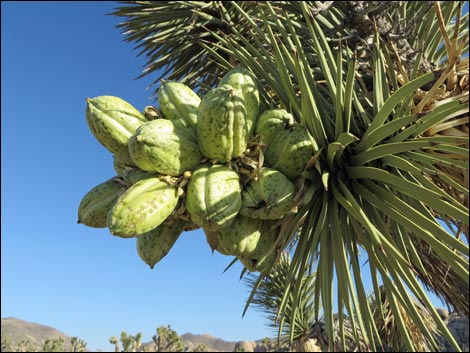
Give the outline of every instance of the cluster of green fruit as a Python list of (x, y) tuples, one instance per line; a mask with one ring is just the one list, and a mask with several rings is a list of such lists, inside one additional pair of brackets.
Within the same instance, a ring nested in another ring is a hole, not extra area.
[(310, 136), (303, 126), (295, 122), (291, 114), (283, 109), (270, 109), (260, 113), (260, 101), (257, 83), (248, 70), (239, 67), (229, 71), (220, 81), (218, 86), (208, 91), (202, 98), (181, 82), (163, 81), (158, 92), (159, 109), (149, 106), (142, 113), (121, 98), (110, 96), (100, 96), (87, 100), (86, 118), (90, 129), (99, 142), (114, 155), (114, 170), (118, 175), (100, 184), (88, 192), (81, 201), (78, 212), (78, 222), (91, 227), (108, 228), (113, 235), (127, 238), (136, 237), (138, 254), (151, 268), (167, 254), (180, 235), (186, 230), (202, 228), (212, 249), (226, 255), (236, 256), (248, 270), (264, 272), (272, 267), (277, 255), (275, 245), (279, 230), (280, 219), (295, 211), (295, 197), (297, 190), (293, 182), (304, 170), (314, 151)]

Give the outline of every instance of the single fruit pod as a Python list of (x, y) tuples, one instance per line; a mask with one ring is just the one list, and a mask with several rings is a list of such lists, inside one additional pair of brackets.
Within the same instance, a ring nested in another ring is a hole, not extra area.
[(186, 222), (169, 218), (159, 226), (152, 230), (137, 237), (136, 240), (136, 246), (139, 257), (152, 269), (162, 258), (166, 256), (182, 233), (183, 233), (186, 226)]
[(134, 135), (129, 139), (128, 146), (131, 158), (138, 167), (142, 170), (156, 172), (167, 175), (176, 176), (182, 175), (185, 171), (193, 169), (200, 164), (202, 156), (198, 145), (194, 130), (175, 125), (171, 120), (163, 119), (157, 119), (146, 123), (139, 127)]
[(294, 120), (293, 116), (284, 109), (271, 109), (263, 112), (258, 118), (255, 131), (255, 134), (261, 136), (261, 140), (263, 144), (267, 145), (271, 144), (272, 140), (277, 133), (281, 130), (288, 128), (294, 124)]
[(227, 167), (220, 165), (206, 165), (199, 166), (193, 173), (187, 186), (185, 206), (190, 215), (193, 222), (202, 228), (212, 231), (228, 226), (235, 218), (242, 204), (240, 180), (238, 174), (233, 170)]
[(265, 236), (261, 236), (258, 242), (256, 249), (252, 253), (248, 254), (239, 255), (238, 257), (241, 263), (251, 272), (259, 272), (267, 274), (272, 270), (276, 262), (277, 256), (277, 250), (275, 242), (279, 233), (279, 228), (277, 227), (271, 229)]
[(270, 168), (262, 167), (258, 172), (258, 178), (249, 181), (242, 192), (242, 205), (240, 210), (240, 214), (248, 217), (269, 220), (280, 219), (291, 212), (293, 200), (295, 193), (295, 189), (294, 185), (285, 175), (278, 171)]
[(123, 149), (113, 154), (113, 165), (114, 169), (119, 176), (124, 177), (128, 172), (129, 171), (134, 169), (137, 168), (137, 167), (133, 161), (128, 150), (129, 149)]
[(127, 189), (116, 201), (113, 207), (108, 214), (107, 225), (111, 234), (127, 238), (137, 236), (145, 233), (157, 227), (164, 222), (176, 207), (179, 197), (177, 188), (162, 181), (157, 177), (140, 180)]
[(222, 85), (209, 91), (203, 98), (199, 107), (198, 114), (197, 137), (200, 150), (205, 157), (221, 162), (225, 162), (229, 161), (233, 158), (241, 156), (246, 150), (250, 135), (252, 124), (248, 121), (246, 109), (241, 91), (235, 89), (229, 85)]
[(260, 103), (259, 92), (256, 79), (250, 71), (243, 67), (239, 66), (228, 71), (221, 80), (218, 86), (226, 85), (230, 85), (236, 90), (240, 90), (242, 94), (246, 111), (246, 122), (249, 132), (250, 137), (253, 132), (259, 112), (259, 107)]
[(126, 185), (130, 186), (141, 180), (145, 179), (158, 177), (161, 176), (157, 173), (153, 172), (144, 171), (138, 168), (131, 168), (133, 169), (128, 169), (122, 177), (122, 178), (126, 184)]
[(252, 256), (238, 256), (241, 263), (246, 267), (248, 271), (253, 272), (269, 273), (272, 269), (274, 267), (277, 256), (276, 249), (273, 247), (268, 253), (263, 256), (256, 258)]
[(78, 222), (90, 227), (99, 228), (105, 228), (107, 224), (107, 216), (109, 211), (113, 206), (118, 198), (124, 193), (126, 189), (121, 179), (116, 176), (92, 188), (81, 200), (78, 210)]
[(129, 139), (135, 132), (138, 127), (146, 121), (144, 115), (126, 101), (118, 97), (112, 96), (99, 96), (91, 99), (87, 98), (86, 118), (89, 127), (92, 133), (103, 146), (113, 153), (123, 149), (127, 149), (127, 144)]
[(313, 154), (313, 145), (308, 132), (305, 127), (297, 123), (295, 123), (287, 129), (279, 130), (278, 132), (273, 138), (271, 142), (266, 148), (264, 152), (264, 160), (266, 165), (281, 172), (291, 180), (302, 173), (307, 163)]
[(158, 90), (158, 100), (160, 108), (165, 118), (173, 121), (177, 125), (184, 127), (188, 127), (196, 129), (198, 108), (201, 101), (200, 97), (190, 88), (184, 84), (179, 82), (162, 80), (161, 85)]
[(220, 228), (217, 232), (219, 244), (217, 250), (221, 253), (227, 255), (241, 256), (257, 258), (266, 255), (268, 251), (274, 244), (276, 240), (278, 232), (278, 228), (273, 228), (272, 222), (246, 217), (239, 214), (229, 227)]

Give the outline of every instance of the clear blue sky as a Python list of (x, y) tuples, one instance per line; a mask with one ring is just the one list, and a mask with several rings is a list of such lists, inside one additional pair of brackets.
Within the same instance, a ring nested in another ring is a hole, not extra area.
[(126, 43), (116, 26), (120, 19), (106, 14), (113, 11), (116, 2), (3, 2), (1, 8), (2, 89), (1, 94), (1, 317), (14, 317), (55, 327), (67, 334), (85, 339), (90, 349), (112, 349), (108, 339), (124, 330), (132, 334), (142, 332), (144, 341), (150, 341), (157, 326), (170, 324), (179, 334), (190, 332), (197, 334), (208, 333), (226, 340), (253, 340), (273, 335), (263, 314), (252, 308), (243, 319), (241, 315), (248, 295), (248, 288), (238, 279), (242, 266), (237, 264), (223, 274), (231, 258), (211, 252), (201, 231), (188, 232), (182, 235), (169, 254), (152, 271), (139, 259), (135, 247), (135, 239), (114, 238), (106, 229), (92, 229), (76, 223), (78, 206), (82, 197), (93, 187), (115, 175), (111, 154), (98, 143), (89, 130), (85, 118), (86, 97), (113, 95), (121, 97), (141, 110), (150, 103), (149, 79), (134, 80), (140, 73), (145, 59), (137, 58), (132, 43)]

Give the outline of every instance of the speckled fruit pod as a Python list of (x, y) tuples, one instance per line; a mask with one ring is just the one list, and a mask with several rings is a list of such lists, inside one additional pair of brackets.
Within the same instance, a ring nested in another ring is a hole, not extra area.
[(130, 186), (141, 180), (145, 179), (158, 177), (162, 175), (155, 172), (152, 172), (144, 171), (136, 167), (137, 168), (128, 169), (122, 177), (122, 178), (126, 184), (126, 185)]
[(113, 206), (118, 198), (124, 193), (126, 189), (123, 184), (121, 179), (116, 176), (92, 188), (81, 200), (78, 210), (78, 222), (90, 227), (99, 228), (105, 228), (107, 224), (107, 216), (109, 211)]
[(254, 129), (259, 112), (260, 101), (258, 88), (256, 80), (251, 72), (245, 68), (239, 66), (228, 71), (220, 81), (218, 86), (229, 85), (235, 89), (241, 91), (244, 101), (246, 112), (246, 121), (250, 136)]
[(276, 134), (280, 131), (285, 129), (291, 126), (294, 122), (293, 116), (284, 109), (271, 109), (263, 112), (258, 118), (255, 131), (255, 135), (261, 136), (261, 139), (264, 144), (267, 145), (271, 144), (272, 140)]
[(222, 162), (226, 162), (234, 158), (242, 155), (246, 150), (248, 141), (250, 137), (251, 125), (247, 118), (247, 112), (242, 94), (240, 90), (235, 90), (231, 85), (222, 85), (222, 86), (212, 89), (204, 96), (199, 107), (198, 112), (197, 137), (200, 150), (205, 157)]
[(229, 255), (259, 258), (267, 254), (274, 244), (276, 240), (278, 232), (277, 228), (273, 228), (272, 222), (246, 217), (239, 214), (229, 227), (222, 228), (217, 231), (219, 245), (217, 249), (221, 254)]
[(258, 172), (258, 178), (249, 181), (242, 192), (242, 206), (240, 210), (240, 214), (252, 218), (257, 218), (269, 220), (279, 219), (291, 212), (292, 204), (295, 193), (295, 188), (293, 184), (285, 175), (278, 171), (270, 168), (263, 167)]
[(87, 97), (86, 118), (89, 127), (92, 133), (103, 146), (113, 153), (123, 149), (127, 149), (127, 144), (130, 137), (135, 133), (136, 129), (146, 121), (145, 116), (130, 104), (119, 97), (111, 96), (99, 96), (91, 99)]
[(188, 127), (196, 129), (197, 119), (197, 112), (201, 99), (192, 89), (182, 83), (174, 81), (162, 81), (161, 85), (158, 90), (158, 99), (159, 105), (165, 119), (172, 120), (177, 125), (184, 127)]
[(273, 267), (275, 263), (277, 255), (276, 250), (273, 246), (272, 249), (267, 252), (264, 256), (252, 257), (254, 256), (238, 256), (241, 263), (246, 267), (248, 271), (252, 272), (256, 272), (269, 273)]
[(202, 165), (194, 171), (187, 186), (185, 206), (190, 215), (193, 222), (202, 228), (209, 230), (216, 230), (229, 225), (235, 218), (242, 204), (240, 180), (238, 174), (233, 170), (227, 167), (215, 164), (217, 165)]
[(142, 260), (153, 269), (155, 265), (164, 257), (166, 256), (182, 233), (183, 233), (186, 226), (186, 222), (180, 220), (168, 219), (159, 226), (152, 230), (137, 237), (136, 244), (137, 253)]
[(141, 170), (156, 172), (167, 175), (176, 176), (183, 175), (185, 171), (193, 169), (200, 164), (202, 156), (197, 141), (194, 130), (176, 125), (171, 121), (166, 119), (157, 119), (146, 123), (139, 127), (134, 135), (129, 139), (128, 148), (133, 161)]
[(113, 165), (114, 169), (119, 176), (124, 177), (129, 171), (134, 169), (137, 168), (137, 167), (133, 161), (127, 148), (119, 151), (113, 154)]
[(123, 237), (134, 237), (145, 233), (157, 227), (165, 221), (168, 216), (172, 213), (176, 206), (179, 198), (177, 188), (169, 185), (158, 178), (154, 177), (140, 180), (127, 189), (117, 200), (115, 204), (108, 214), (107, 224), (111, 234)]
[(291, 180), (302, 173), (307, 163), (313, 154), (313, 146), (308, 133), (305, 127), (296, 123), (287, 129), (280, 130), (273, 138), (271, 142), (266, 148), (264, 152), (264, 160), (266, 165), (281, 172)]

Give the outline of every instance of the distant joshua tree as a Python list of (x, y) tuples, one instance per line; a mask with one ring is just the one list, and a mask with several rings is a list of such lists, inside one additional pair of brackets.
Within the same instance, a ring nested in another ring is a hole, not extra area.
[(159, 326), (156, 331), (157, 334), (152, 337), (155, 344), (154, 348), (156, 352), (180, 352), (184, 350), (184, 346), (181, 339), (175, 331), (171, 329), (170, 325), (166, 326)]
[(115, 336), (112, 336), (109, 340), (109, 342), (115, 346), (115, 348), (114, 352), (120, 352), (119, 343), (119, 342)]
[(42, 352), (61, 352), (65, 351), (64, 343), (64, 339), (60, 337), (56, 338), (46, 338), (42, 350)]
[(3, 332), (1, 332), (1, 351), (4, 352), (9, 352), (13, 351), (13, 346), (12, 341), (10, 336)]
[(84, 340), (80, 339), (77, 337), (73, 337), (71, 338), (72, 352), (83, 352), (85, 349), (87, 344)]
[[(109, 342), (115, 346), (115, 352), (137, 352), (141, 346), (141, 341), (142, 335), (139, 331), (135, 336), (127, 334), (124, 330), (121, 333), (120, 339), (118, 342), (118, 339), (114, 336), (112, 336), (109, 340)], [(120, 341), (122, 346), (122, 350), (120, 349), (119, 342)]]

